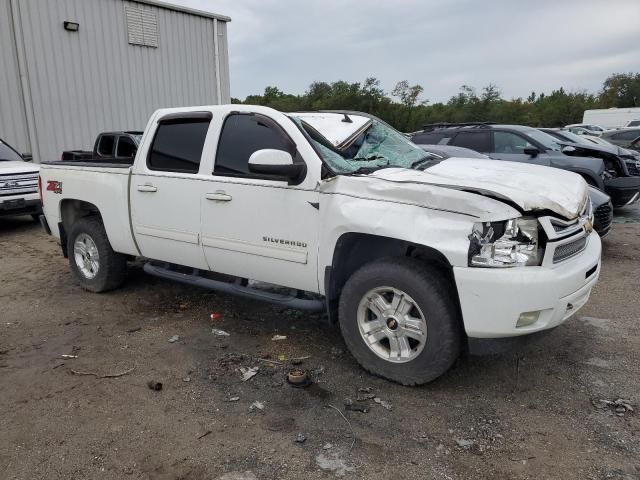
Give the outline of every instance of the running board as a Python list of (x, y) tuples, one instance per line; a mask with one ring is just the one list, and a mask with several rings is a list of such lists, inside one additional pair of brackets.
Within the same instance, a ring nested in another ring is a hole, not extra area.
[(243, 286), (239, 283), (232, 283), (209, 279), (198, 275), (196, 270), (191, 274), (181, 273), (162, 266), (155, 265), (149, 262), (144, 265), (143, 269), (148, 274), (186, 284), (227, 293), (248, 298), (265, 301), (295, 309), (310, 311), (322, 311), (325, 307), (325, 301), (317, 299), (307, 299), (267, 292), (246, 286)]

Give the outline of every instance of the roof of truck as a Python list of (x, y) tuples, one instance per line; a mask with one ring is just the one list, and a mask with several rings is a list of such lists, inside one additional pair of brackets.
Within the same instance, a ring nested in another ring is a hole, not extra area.
[(325, 137), (334, 146), (339, 147), (365, 128), (372, 121), (368, 117), (355, 114), (351, 114), (323, 112), (295, 112), (290, 114), (306, 123)]

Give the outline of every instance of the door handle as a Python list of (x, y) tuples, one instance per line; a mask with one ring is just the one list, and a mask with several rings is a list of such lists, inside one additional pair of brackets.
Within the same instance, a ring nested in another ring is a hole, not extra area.
[(227, 194), (223, 192), (218, 192), (214, 193), (207, 193), (204, 197), (208, 200), (216, 201), (227, 202), (232, 200), (232, 196)]
[(157, 187), (154, 186), (149, 184), (145, 184), (143, 185), (139, 185), (137, 186), (137, 190), (141, 192), (155, 192), (157, 191)]

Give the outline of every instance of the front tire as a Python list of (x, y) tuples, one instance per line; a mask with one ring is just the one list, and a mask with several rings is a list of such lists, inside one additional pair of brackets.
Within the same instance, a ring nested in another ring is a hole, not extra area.
[(99, 217), (90, 216), (82, 218), (75, 222), (71, 228), (68, 236), (67, 249), (71, 269), (83, 289), (93, 292), (98, 293), (109, 291), (120, 286), (125, 280), (127, 268), (125, 255), (114, 252), (110, 244), (103, 225)]
[(369, 372), (404, 385), (413, 385), (427, 383), (439, 377), (451, 367), (460, 354), (461, 342), (460, 323), (449, 280), (415, 259), (402, 258), (380, 260), (367, 264), (354, 273), (345, 284), (340, 298), (339, 313), (340, 327), (347, 347), (363, 368)]

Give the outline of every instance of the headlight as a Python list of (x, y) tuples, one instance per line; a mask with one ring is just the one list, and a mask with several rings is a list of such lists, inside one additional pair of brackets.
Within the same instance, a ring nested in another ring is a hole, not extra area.
[(538, 238), (538, 221), (534, 218), (518, 218), (500, 222), (490, 222), (476, 223), (470, 236), (469, 265), (480, 267), (509, 267), (535, 265), (539, 265), (542, 257), (542, 249), (539, 245)]

